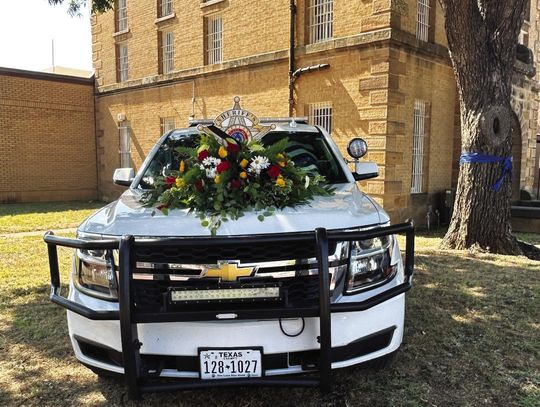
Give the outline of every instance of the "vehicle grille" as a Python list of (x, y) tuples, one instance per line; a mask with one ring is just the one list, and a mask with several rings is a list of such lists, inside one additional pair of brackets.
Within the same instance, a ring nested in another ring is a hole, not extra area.
[[(236, 247), (228, 245), (220, 247), (216, 247), (192, 246), (177, 247), (165, 246), (157, 246), (135, 247), (135, 256), (139, 262), (160, 263), (214, 264), (221, 260), (239, 260), (243, 263), (254, 263), (284, 260), (307, 259), (315, 257), (315, 247), (308, 244), (275, 243), (271, 245), (265, 244), (250, 244), (249, 247), (242, 246)], [(334, 243), (329, 246), (329, 253), (334, 253), (337, 245)]]
[[(134, 251), (136, 266), (132, 284), (135, 307), (139, 312), (169, 312), (198, 310), (221, 311), (232, 305), (235, 309), (252, 309), (255, 302), (257, 308), (276, 307), (309, 307), (318, 305), (318, 276), (314, 245), (273, 242), (272, 244), (254, 244), (237, 246), (227, 243), (220, 247), (194, 246), (183, 247), (175, 246), (135, 246)], [(259, 286), (269, 283), (280, 286), (282, 298), (265, 300), (235, 299), (204, 301), (193, 303), (173, 303), (170, 299), (170, 291), (176, 288), (197, 287), (202, 289), (239, 288), (244, 284)], [(253, 267), (253, 274), (249, 277), (241, 277), (234, 281), (221, 281), (215, 277), (205, 278), (207, 268), (215, 267), (222, 261), (230, 261), (242, 266)], [(331, 293), (335, 287), (333, 277), (344, 274), (348, 263), (348, 247), (339, 242), (329, 246), (330, 284)]]
[[(173, 281), (141, 280), (134, 280), (133, 285), (135, 304), (135, 308), (141, 312), (163, 312), (175, 310), (214, 310), (218, 311), (223, 309), (225, 305), (219, 302), (214, 303), (196, 304), (171, 304), (168, 300), (168, 292), (170, 288), (181, 287), (185, 287), (185, 282)], [(291, 278), (276, 278), (268, 279), (254, 278), (243, 279), (239, 284), (255, 283), (253, 284), (270, 283), (277, 283), (281, 285), (284, 296), (283, 301), (279, 302), (280, 306), (291, 307), (307, 306), (316, 305), (318, 300), (318, 275), (310, 275)], [(245, 308), (254, 307), (251, 302), (239, 302), (229, 301), (227, 303), (232, 305), (236, 308)], [(206, 286), (215, 286), (215, 288), (220, 288), (217, 282), (198, 281)], [(258, 307), (268, 307), (275, 306), (277, 303), (272, 301), (267, 303), (258, 303)]]

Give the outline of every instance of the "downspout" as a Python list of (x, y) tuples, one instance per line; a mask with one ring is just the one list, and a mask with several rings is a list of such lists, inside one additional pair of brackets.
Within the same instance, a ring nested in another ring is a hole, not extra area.
[(288, 102), (289, 108), (289, 117), (293, 117), (294, 105), (294, 79), (293, 75), (295, 68), (295, 31), (296, 9), (295, 0), (290, 0), (290, 31), (289, 54), (289, 61), (288, 82), (289, 98)]
[(191, 113), (189, 119), (189, 120), (193, 120), (195, 117), (195, 101), (196, 103), (195, 94), (195, 79), (193, 79), (192, 82), (192, 90), (191, 109)]
[(94, 137), (95, 148), (96, 176), (96, 199), (100, 201), (102, 197), (101, 193), (100, 180), (100, 161), (101, 161), (99, 153), (98, 127), (98, 109), (96, 101), (97, 97), (97, 85), (96, 78), (94, 72), (93, 79), (93, 90), (92, 95), (93, 101), (93, 105)]

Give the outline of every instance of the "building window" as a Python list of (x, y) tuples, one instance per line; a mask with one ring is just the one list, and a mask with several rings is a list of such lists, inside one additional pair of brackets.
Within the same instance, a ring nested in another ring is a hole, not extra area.
[(117, 70), (117, 82), (124, 82), (128, 80), (128, 48), (126, 43), (116, 45)]
[(412, 160), (412, 168), (411, 193), (415, 194), (425, 192), (427, 179), (426, 175), (427, 159), (426, 155), (429, 126), (429, 103), (421, 100), (415, 100), (413, 122), (413, 137)]
[(310, 0), (308, 4), (309, 28), (309, 43), (316, 43), (328, 40), (333, 37), (333, 0)]
[(222, 16), (214, 16), (206, 18), (206, 64), (213, 64), (221, 62), (223, 59), (223, 21)]
[(116, 0), (115, 7), (115, 18), (116, 32), (120, 32), (128, 30), (127, 9), (127, 0)]
[(169, 16), (173, 14), (173, 1), (171, 0), (158, 0), (158, 18)]
[(174, 69), (174, 36), (173, 32), (164, 31), (159, 33), (160, 39), (160, 73), (164, 74), (172, 72)]
[(419, 40), (427, 42), (429, 40), (430, 18), (430, 0), (417, 0), (417, 13), (416, 32), (416, 36)]
[(122, 168), (127, 168), (131, 167), (131, 144), (130, 140), (131, 130), (130, 123), (127, 121), (123, 121), (119, 123), (119, 144), (120, 166)]
[(160, 119), (161, 123), (161, 131), (163, 134), (175, 129), (176, 129), (176, 121), (175, 117), (164, 117)]
[(322, 102), (320, 103), (309, 104), (307, 109), (308, 119), (310, 124), (319, 126), (323, 128), (331, 135), (332, 129), (332, 106), (330, 102)]

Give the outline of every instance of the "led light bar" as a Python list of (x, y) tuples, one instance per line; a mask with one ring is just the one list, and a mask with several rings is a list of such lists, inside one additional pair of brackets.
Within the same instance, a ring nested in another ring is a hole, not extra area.
[(171, 290), (171, 301), (176, 302), (207, 301), (213, 301), (247, 299), (280, 299), (280, 291), (279, 287), (246, 287), (244, 288), (224, 288), (218, 289), (186, 290)]

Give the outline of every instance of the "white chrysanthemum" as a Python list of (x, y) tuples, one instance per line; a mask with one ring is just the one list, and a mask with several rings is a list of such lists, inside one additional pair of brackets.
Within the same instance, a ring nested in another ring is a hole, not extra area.
[(215, 168), (210, 168), (206, 169), (206, 175), (208, 178), (213, 179), (215, 178), (217, 173)]
[(265, 169), (269, 167), (269, 163), (268, 158), (261, 156), (255, 156), (252, 161), (251, 166), (252, 166), (256, 167), (254, 168)]
[(202, 162), (205, 167), (215, 167), (219, 164), (221, 163), (221, 159), (214, 157), (206, 157)]
[(269, 167), (269, 162), (267, 158), (262, 156), (257, 156), (252, 159), (252, 161), (249, 167), (249, 171), (253, 173), (260, 174), (261, 170), (265, 169)]

